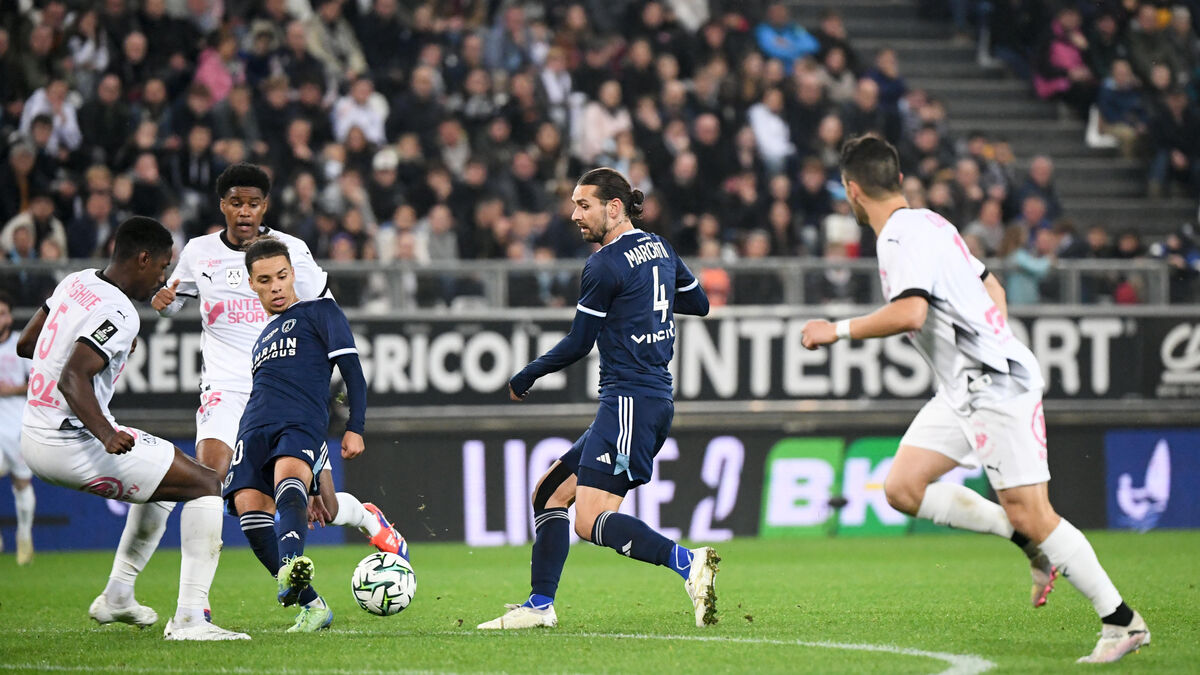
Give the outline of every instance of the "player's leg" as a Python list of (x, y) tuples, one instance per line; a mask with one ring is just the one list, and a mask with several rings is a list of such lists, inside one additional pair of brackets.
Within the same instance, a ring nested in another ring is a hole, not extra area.
[[(275, 507), (273, 496), (265, 493), (259, 489), (239, 487), (236, 491), (227, 492), (226, 498), (230, 505), (230, 512), (238, 515), (241, 527), (261, 563), (275, 580), (280, 567), (274, 517)], [(299, 596), (298, 603), (303, 606), (325, 606), (314, 587), (310, 585)]]
[(997, 494), (1011, 521), (1030, 535), (1051, 562), (1092, 604), (1103, 625), (1100, 639), (1092, 653), (1080, 660), (1086, 662), (1111, 662), (1150, 642), (1150, 635), (1143, 617), (1127, 605), (1099, 561), (1089, 541), (1076, 527), (1056, 513), (1048, 498), (1048, 486), (1045, 482), (998, 490)]
[(2, 430), (4, 437), (0, 441), (3, 445), (0, 449), (0, 475), (7, 473), (10, 477), (16, 513), (16, 561), (18, 565), (26, 565), (32, 562), (34, 552), (32, 537), (32, 528), (36, 499), (32, 485), (32, 472), (21, 456), (20, 449), (20, 426), (16, 425), (13, 429)]
[(30, 477), (18, 477), (15, 471), (11, 475), (12, 491), (14, 499), (16, 514), (16, 561), (18, 565), (26, 565), (32, 562), (34, 551), (32, 536), (32, 527), (36, 502), (36, 498)]
[(329, 524), (346, 527), (352, 527), (360, 530), (379, 551), (394, 553), (408, 559), (408, 548), (405, 540), (375, 504), (361, 502), (356, 496), (348, 492), (337, 492), (333, 480), (331, 468), (327, 463), (325, 467), (319, 474), (319, 498), (330, 517)]
[(249, 639), (248, 635), (221, 629), (208, 621), (209, 593), (220, 557), (222, 520), (221, 482), (216, 472), (176, 448), (172, 448), (174, 455), (170, 466), (150, 501), (185, 501), (180, 518), (181, 558), (179, 592), (176, 613), (164, 629), (164, 636), (171, 640), (216, 640)]
[[(176, 502), (214, 494), (217, 487), (215, 474), (161, 439), (141, 433), (133, 451), (113, 460), (130, 466), (123, 472), (127, 482), (153, 485), (154, 457), (169, 463), (146, 503), (131, 503), (106, 589), (95, 600), (89, 609), (89, 615), (100, 623), (123, 622), (145, 627), (157, 622), (157, 613), (136, 601), (134, 591), (136, 580), (154, 553), (165, 530), (167, 519), (176, 506)], [(202, 596), (206, 598), (207, 588), (192, 567), (193, 557), (188, 555), (189, 567), (188, 581), (189, 595), (186, 602), (182, 597), (179, 606), (185, 616), (191, 615), (193, 620), (197, 611), (202, 621), (207, 602), (192, 603), (192, 593), (198, 583), (204, 587)], [(180, 592), (183, 596), (184, 576), (181, 563)], [(139, 474), (145, 476), (143, 481), (133, 477)], [(216, 530), (219, 544), (219, 519)], [(200, 575), (205, 572), (201, 564)], [(215, 560), (211, 566), (215, 572)]]
[(569, 552), (570, 540), (569, 507), (575, 501), (576, 475), (581, 450), (589, 433), (590, 428), (575, 442), (570, 450), (552, 464), (539, 480), (531, 495), (535, 534), (531, 557), (531, 593), (522, 605), (507, 604), (509, 611), (501, 617), (478, 625), (479, 629), (514, 629), (557, 625), (557, 616), (553, 605), (562, 570)]
[(990, 435), (1001, 433), (988, 428), (978, 430), (974, 438), (968, 438), (957, 412), (937, 396), (923, 407), (904, 435), (885, 482), (885, 494), (891, 506), (906, 514), (931, 520), (937, 524), (1007, 538), (1022, 549), (1030, 563), (1034, 582), (1031, 596), (1034, 607), (1042, 606), (1053, 587), (1055, 570), (1025, 534), (1013, 528), (1001, 506), (964, 486), (948, 482), (937, 482), (940, 478), (958, 465), (975, 465), (976, 446), (983, 446), (986, 454)]
[(312, 560), (303, 555), (308, 523), (308, 498), (314, 484), (315, 474), (320, 472), (325, 461), (324, 442), (300, 428), (285, 428), (274, 439), (271, 474), (274, 480), (274, 499), (278, 516), (276, 531), (280, 560), (278, 600), (285, 606), (295, 605), (301, 592), (310, 585), (314, 574)]
[(682, 577), (694, 607), (697, 627), (716, 623), (715, 576), (719, 559), (713, 549), (706, 547), (690, 550), (665, 537), (637, 518), (617, 512), (628, 490), (648, 481), (652, 473), (654, 457), (668, 434), (673, 416), (673, 404), (670, 400), (647, 397), (616, 396), (601, 402), (601, 408), (582, 453), (576, 491), (576, 532), (582, 538), (631, 558), (670, 568)]

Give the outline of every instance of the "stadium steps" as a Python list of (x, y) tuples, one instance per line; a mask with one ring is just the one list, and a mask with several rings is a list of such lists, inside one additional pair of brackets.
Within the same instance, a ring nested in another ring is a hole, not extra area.
[(1064, 211), (1079, 225), (1085, 227), (1096, 224), (1105, 225), (1111, 232), (1132, 227), (1144, 235), (1161, 236), (1176, 230), (1186, 222), (1196, 222), (1197, 206), (1194, 200), (1177, 198), (1173, 199), (1122, 198), (1116, 197), (1098, 198), (1073, 195), (1063, 198)]
[(853, 46), (867, 67), (879, 48), (896, 48), (902, 70), (911, 87), (922, 87), (947, 104), (951, 129), (960, 135), (975, 129), (1009, 141), (1023, 167), (1035, 154), (1049, 154), (1056, 164), (1056, 186), (1068, 214), (1082, 227), (1100, 223), (1114, 229), (1133, 227), (1149, 234), (1159, 235), (1173, 230), (1184, 222), (1197, 219), (1197, 203), (1191, 199), (1147, 199), (1145, 164), (1118, 158), (1113, 150), (1087, 148), (1084, 142), (1084, 126), (1077, 121), (1060, 121), (1057, 106), (1034, 97), (1029, 83), (1009, 77), (1003, 70), (979, 67), (974, 48), (952, 43), (950, 24), (920, 19), (915, 0), (844, 0), (835, 4), (824, 0), (790, 0), (796, 16), (807, 28), (816, 29), (821, 11), (832, 3), (842, 14)]

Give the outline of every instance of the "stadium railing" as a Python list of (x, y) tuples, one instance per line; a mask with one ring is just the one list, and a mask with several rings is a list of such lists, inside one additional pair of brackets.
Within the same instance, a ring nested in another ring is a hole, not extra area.
[[(546, 261), (470, 260), (422, 263), (365, 261), (345, 262), (321, 261), (329, 273), (331, 290), (349, 313), (368, 315), (427, 310), (440, 312), (473, 311), (487, 308), (572, 306), (577, 297), (581, 259)], [(751, 260), (688, 260), (689, 265), (708, 289), (716, 304), (744, 305), (820, 305), (832, 303), (870, 305), (882, 302), (876, 263), (873, 259), (848, 260), (764, 258)], [(1080, 305), (1109, 303), (1115, 286), (1127, 282), (1136, 294), (1140, 305), (1167, 305), (1170, 298), (1170, 269), (1163, 261), (1151, 259), (1127, 260), (1058, 260), (1040, 283), (1040, 304)], [(69, 272), (89, 266), (104, 266), (100, 259), (53, 262), (31, 262), (0, 267), (0, 287), (18, 290), (17, 307), (35, 305), (34, 296), (42, 287), (52, 290), (55, 283)], [(988, 269), (1006, 278), (1010, 267), (1001, 260), (988, 260)]]

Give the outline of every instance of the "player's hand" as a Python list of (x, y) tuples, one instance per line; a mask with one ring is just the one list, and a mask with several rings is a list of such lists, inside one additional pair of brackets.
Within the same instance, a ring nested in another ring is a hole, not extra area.
[(802, 345), (809, 350), (815, 350), (821, 346), (830, 344), (837, 341), (836, 328), (835, 324), (826, 320), (809, 320), (802, 329)]
[(323, 527), (332, 521), (332, 516), (326, 508), (322, 499), (318, 495), (310, 498), (308, 506), (308, 526), (310, 530), (315, 528), (318, 525)]
[(132, 449), (135, 443), (134, 437), (127, 432), (114, 429), (112, 433), (104, 441), (105, 451), (110, 454), (114, 454), (118, 455), (127, 453)]
[(508, 386), (508, 390), (510, 397), (511, 401), (520, 402), (528, 395), (528, 391), (521, 395), (518, 395), (513, 389), (511, 383)]
[(161, 311), (175, 301), (176, 297), (176, 290), (180, 283), (181, 279), (177, 279), (169, 286), (165, 286), (158, 291), (152, 299), (151, 303), (154, 310)]
[(365, 445), (363, 437), (359, 434), (351, 431), (346, 431), (343, 437), (341, 445), (341, 456), (347, 460), (356, 458), (363, 453), (365, 449)]

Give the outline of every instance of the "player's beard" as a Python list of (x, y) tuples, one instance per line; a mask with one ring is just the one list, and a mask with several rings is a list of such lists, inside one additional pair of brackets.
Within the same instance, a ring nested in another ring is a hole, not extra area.
[[(599, 227), (594, 230), (590, 227), (586, 228), (583, 236), (583, 240), (594, 243), (601, 243), (607, 235), (610, 229), (609, 218), (605, 213)], [(584, 224), (586, 225), (586, 220)]]
[(857, 201), (848, 198), (847, 200), (851, 208), (857, 222), (861, 226), (870, 228), (869, 217), (865, 209)]

